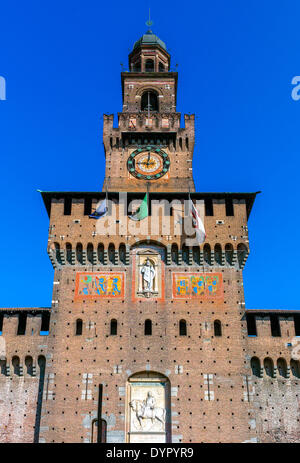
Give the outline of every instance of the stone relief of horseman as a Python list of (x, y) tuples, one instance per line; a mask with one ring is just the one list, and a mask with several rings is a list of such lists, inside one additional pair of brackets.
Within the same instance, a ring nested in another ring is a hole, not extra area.
[(156, 401), (151, 391), (148, 391), (147, 396), (145, 400), (141, 400), (133, 399), (129, 404), (135, 414), (141, 428), (143, 429), (143, 420), (151, 420), (151, 424), (155, 424), (156, 421), (160, 423), (163, 428), (165, 425), (166, 410), (160, 407), (156, 407)]

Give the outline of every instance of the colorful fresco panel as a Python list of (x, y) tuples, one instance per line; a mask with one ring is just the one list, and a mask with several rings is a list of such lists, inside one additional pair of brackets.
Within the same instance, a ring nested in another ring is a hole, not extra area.
[(173, 298), (204, 298), (202, 299), (210, 298), (214, 299), (223, 297), (223, 282), (221, 273), (213, 273), (209, 274), (201, 273), (187, 273), (181, 274), (173, 273)]
[(75, 298), (99, 298), (103, 297), (105, 298), (124, 297), (124, 273), (99, 273), (77, 272), (76, 277), (76, 281)]

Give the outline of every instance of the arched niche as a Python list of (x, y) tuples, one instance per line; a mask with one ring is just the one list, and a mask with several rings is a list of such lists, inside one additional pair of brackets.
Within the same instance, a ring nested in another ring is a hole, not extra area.
[(147, 243), (149, 242), (138, 242), (131, 248), (131, 252), (133, 263), (133, 290), (135, 298), (153, 298), (158, 299), (162, 297), (164, 292), (164, 264), (166, 252), (165, 247), (156, 242)]

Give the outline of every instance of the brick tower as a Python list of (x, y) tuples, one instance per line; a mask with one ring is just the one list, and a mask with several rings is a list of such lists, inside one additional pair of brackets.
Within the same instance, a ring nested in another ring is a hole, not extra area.
[[(113, 115), (104, 115), (103, 134), (106, 162), (103, 192), (41, 192), (50, 219), (48, 253), (55, 270), (51, 309), (1, 309), (3, 333), (7, 332), (7, 353), (2, 362), (0, 389), (6, 401), (19, 401), (10, 407), (10, 418), (3, 412), (0, 419), (8, 425), (2, 441), (78, 442), (227, 442), (294, 441), (299, 433), (297, 388), (299, 379), (299, 362), (292, 356), (289, 338), (300, 334), (300, 324), (296, 314), (262, 311), (246, 312), (243, 288), (243, 270), (249, 251), (247, 221), (257, 193), (196, 193), (194, 187), (192, 165), (194, 142), (194, 115), (184, 115), (184, 127), (180, 126), (180, 113), (176, 112), (177, 72), (170, 71), (170, 56), (164, 43), (149, 30), (135, 44), (129, 56), (129, 72), (121, 73), (123, 109), (118, 115), (118, 128), (113, 128)], [(207, 238), (203, 244), (188, 244), (182, 231), (190, 199), (194, 203), (204, 223)], [(25, 335), (24, 317), (44, 317), (43, 343), (35, 323), (30, 337), (24, 336), (21, 342), (12, 326), (16, 310)], [(38, 405), (24, 420), (24, 435), (14, 427), (21, 409), (28, 414), (28, 390), (31, 402)], [(133, 220), (135, 212), (146, 196), (148, 214), (140, 221)], [(88, 217), (105, 200), (108, 213), (98, 220)], [(23, 374), (23, 366), (30, 353), (31, 367)], [(9, 379), (16, 386), (9, 392)], [(46, 326), (51, 311), (50, 328)]]

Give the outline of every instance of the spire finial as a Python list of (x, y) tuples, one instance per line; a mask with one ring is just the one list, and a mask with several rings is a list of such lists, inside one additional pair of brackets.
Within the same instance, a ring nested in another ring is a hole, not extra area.
[(150, 14), (150, 7), (149, 9), (149, 18), (147, 22), (146, 23), (146, 24), (149, 28), (148, 32), (151, 32), (151, 28), (150, 30), (152, 24), (154, 23), (151, 21)]

